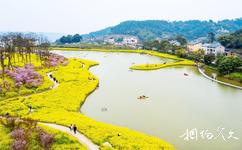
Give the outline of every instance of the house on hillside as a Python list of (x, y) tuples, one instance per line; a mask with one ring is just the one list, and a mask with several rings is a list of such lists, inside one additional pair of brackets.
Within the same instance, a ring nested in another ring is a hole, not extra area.
[(115, 44), (115, 38), (114, 37), (110, 37), (105, 39), (104, 38), (104, 42), (110, 44)]
[(135, 46), (138, 44), (138, 38), (137, 37), (129, 36), (125, 36), (127, 37), (123, 37), (123, 42), (122, 40), (123, 45), (127, 45), (130, 46), (128, 45)]
[(104, 37), (104, 43), (111, 44), (118, 46), (127, 46), (135, 48), (137, 47), (139, 43), (139, 39), (138, 38), (134, 36), (122, 35), (114, 35), (110, 36)]
[(181, 43), (176, 40), (170, 40), (169, 43), (174, 46), (181, 46)]
[(201, 49), (205, 51), (205, 54), (215, 54), (213, 55), (224, 54), (225, 52), (225, 47), (223, 46), (219, 43), (205, 43), (207, 44), (203, 44)]
[(190, 43), (188, 44), (187, 45), (187, 50), (191, 52), (198, 51), (196, 50), (201, 50), (202, 49), (202, 45), (204, 44), (200, 43)]

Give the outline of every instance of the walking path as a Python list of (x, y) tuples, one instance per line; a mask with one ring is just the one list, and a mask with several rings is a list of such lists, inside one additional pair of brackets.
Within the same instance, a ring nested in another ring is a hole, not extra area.
[[(75, 135), (75, 133), (70, 131), (69, 127), (67, 127), (55, 124), (47, 123), (43, 123), (39, 122), (39, 123), (50, 127), (61, 131), (69, 134), (78, 139), (78, 141), (84, 145), (90, 150), (99, 150), (99, 146), (98, 146), (95, 144), (89, 139), (85, 136), (79, 132), (77, 131)], [(51, 88), (53, 89), (57, 88), (59, 85), (59, 83), (54, 81), (52, 77), (51, 78), (52, 72), (48, 73), (47, 74), (48, 78), (53, 82), (54, 82), (54, 86)]]
[(90, 150), (99, 150), (99, 147), (96, 145), (90, 140), (82, 134), (81, 133), (77, 131), (76, 134), (67, 127), (55, 124), (45, 123), (40, 123), (38, 124), (42, 124), (55, 129), (59, 130), (68, 134), (78, 139), (78, 141), (84, 145)]
[(203, 70), (199, 67), (198, 68), (199, 72), (205, 77), (208, 79), (221, 84), (232, 87), (242, 90), (242, 87), (234, 85), (220, 81), (212, 78), (205, 74)]
[(48, 78), (55, 84), (52, 86), (52, 89), (54, 89), (58, 87), (59, 85), (59, 83), (54, 81), (54, 79), (50, 76), (52, 76), (52, 72), (48, 72), (50, 73), (47, 73)]

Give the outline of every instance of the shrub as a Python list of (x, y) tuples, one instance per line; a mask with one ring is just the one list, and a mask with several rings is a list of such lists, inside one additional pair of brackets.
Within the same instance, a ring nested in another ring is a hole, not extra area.
[(19, 140), (24, 140), (25, 138), (25, 130), (22, 128), (18, 128), (20, 129), (15, 129), (15, 130), (11, 132), (11, 135), (14, 139)]
[(69, 63), (68, 59), (63, 56), (56, 54), (51, 54), (47, 60), (45, 62), (45, 66), (48, 67), (58, 67), (56, 66), (61, 65), (65, 66), (69, 64)]
[(42, 130), (41, 130), (39, 134), (39, 137), (41, 145), (46, 149), (49, 149), (51, 145), (54, 141), (54, 135), (48, 133)]
[(14, 92), (6, 92), (5, 95), (6, 98), (9, 98), (14, 97), (18, 95), (18, 93)]
[(27, 142), (24, 140), (17, 140), (13, 143), (12, 148), (14, 150), (25, 150), (27, 146)]
[(208, 54), (204, 56), (204, 63), (208, 65), (212, 64), (212, 63), (215, 59), (215, 55), (213, 54)]
[(236, 57), (223, 57), (219, 59), (218, 64), (218, 70), (220, 74), (224, 75), (235, 72), (237, 68), (241, 66), (242, 64), (242, 60), (240, 58)]
[(20, 90), (19, 93), (21, 95), (26, 95), (34, 93), (36, 91), (29, 89), (22, 89), (24, 90)]

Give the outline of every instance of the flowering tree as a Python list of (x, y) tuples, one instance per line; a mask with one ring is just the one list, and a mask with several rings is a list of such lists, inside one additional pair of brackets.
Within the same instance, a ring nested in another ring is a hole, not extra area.
[(36, 87), (42, 84), (43, 80), (43, 77), (41, 75), (34, 71), (34, 66), (32, 64), (28, 64), (24, 66), (26, 67), (20, 67), (13, 70), (12, 71), (8, 70), (6, 71), (7, 73), (11, 78), (15, 80), (15, 83), (16, 87), (21, 87), (19, 86), (26, 85), (28, 87)]
[(46, 61), (45, 62), (45, 66), (48, 67), (57, 67), (59, 65), (67, 65), (69, 63), (68, 59), (63, 56), (56, 54), (50, 54), (50, 55)]

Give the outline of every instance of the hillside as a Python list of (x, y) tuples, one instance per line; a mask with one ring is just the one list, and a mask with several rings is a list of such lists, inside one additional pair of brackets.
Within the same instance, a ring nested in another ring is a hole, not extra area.
[(242, 29), (239, 30), (233, 33), (226, 35), (222, 35), (224, 36), (219, 37), (219, 42), (220, 40), (221, 44), (227, 48), (236, 49), (240, 49), (241, 51), (242, 47)]
[(196, 39), (202, 37), (206, 37), (209, 32), (213, 32), (217, 34), (221, 34), (226, 33), (233, 32), (242, 28), (242, 18), (238, 18), (240, 19), (228, 20), (224, 20), (216, 22), (212, 21), (213, 20), (205, 21), (196, 20), (184, 21), (173, 21), (173, 22), (161, 20), (134, 21), (127, 21), (123, 22), (116, 26), (112, 27), (108, 27), (108, 28), (85, 35), (82, 36), (85, 38), (95, 38), (104, 36), (109, 35), (118, 34), (127, 35), (131, 35), (139, 37), (142, 40), (147, 40), (159, 38), (169, 38), (177, 35), (181, 35), (185, 37), (190, 40)]

